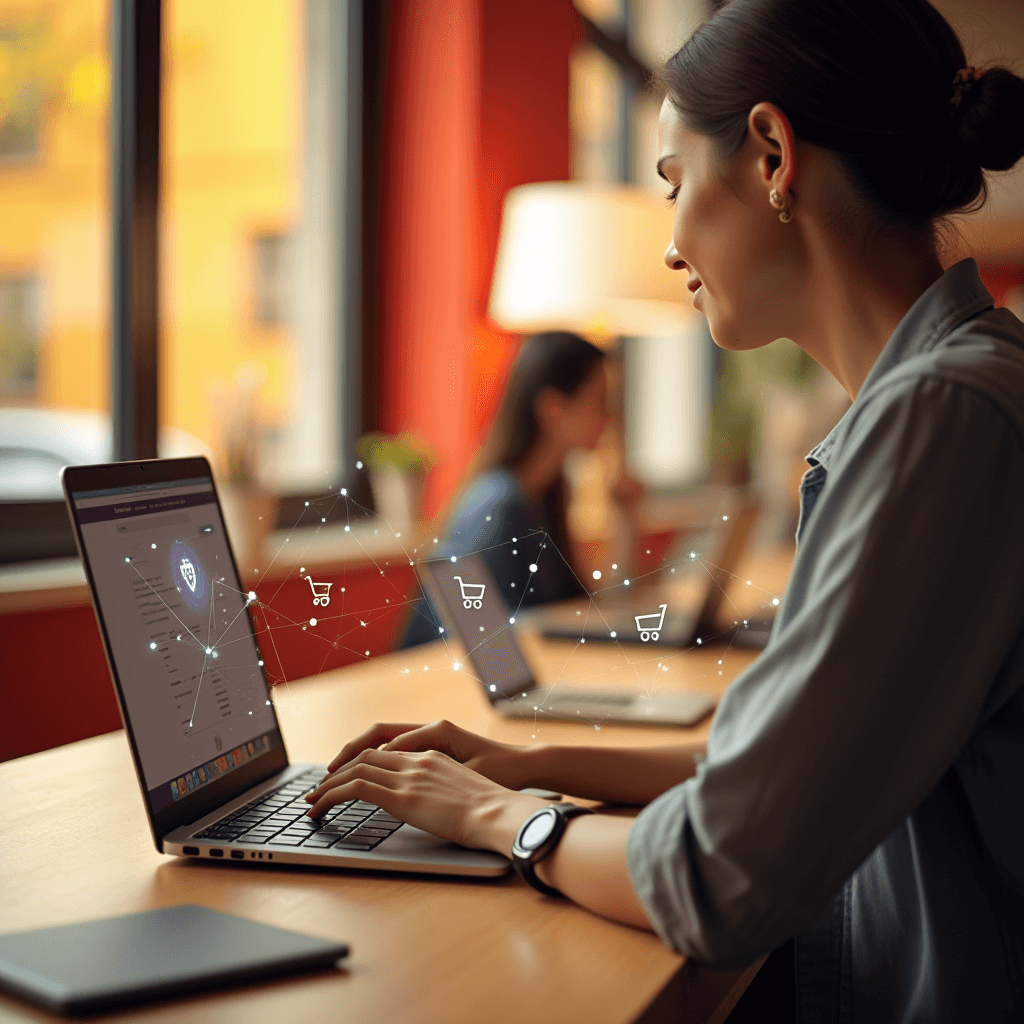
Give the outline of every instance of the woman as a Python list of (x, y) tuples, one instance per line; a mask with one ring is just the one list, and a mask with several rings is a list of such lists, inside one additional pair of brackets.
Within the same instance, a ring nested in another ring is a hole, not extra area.
[(667, 264), (681, 271), (719, 346), (742, 351), (788, 336), (833, 374), (854, 400), (848, 413), (808, 458), (794, 566), (768, 649), (727, 690), (713, 721), (706, 758), (695, 772), (680, 750), (625, 751), (501, 746), (448, 726), (379, 726), (344, 746), (312, 800), (314, 816), (342, 799), (363, 798), (441, 836), (505, 852), (539, 801), (514, 790), (533, 783), (589, 799), (650, 802), (633, 823), (598, 813), (571, 820), (551, 854), (534, 868), (540, 880), (598, 914), (655, 930), (673, 948), (713, 965), (738, 965), (793, 943), (797, 1018), (806, 1021), (1020, 1021), (1024, 955), (1024, 541), (1024, 324), (993, 303), (970, 259), (942, 269), (935, 228), (985, 195), (983, 169), (1009, 169), (1024, 154), (1024, 82), (1004, 69), (974, 70), (949, 25), (925, 0), (733, 0), (702, 26), (665, 67), (659, 167), (677, 206)]
[[(529, 337), (516, 356), (495, 420), (463, 494), (455, 504), (450, 527), (437, 552), (441, 557), (479, 552), (501, 590), (506, 604), (513, 609), (585, 595), (568, 539), (564, 463), (571, 450), (596, 448), (607, 422), (607, 381), (604, 352), (577, 335), (566, 332), (550, 332)], [(414, 606), (402, 646), (437, 640), (439, 627), (434, 611), (424, 599)], [(536, 563), (540, 571), (531, 574), (529, 564)]]

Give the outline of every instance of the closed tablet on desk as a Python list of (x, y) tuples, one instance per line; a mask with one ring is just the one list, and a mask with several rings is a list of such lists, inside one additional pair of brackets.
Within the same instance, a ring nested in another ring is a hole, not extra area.
[(0, 936), (0, 987), (57, 1011), (80, 1013), (255, 981), (262, 981), (282, 975), (326, 968), (348, 954), (348, 946), (228, 915), (194, 905), (184, 905), (130, 915)]

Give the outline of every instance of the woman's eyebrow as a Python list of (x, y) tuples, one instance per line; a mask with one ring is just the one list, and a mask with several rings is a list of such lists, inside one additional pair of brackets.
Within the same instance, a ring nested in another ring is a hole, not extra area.
[(669, 180), (663, 169), (663, 164), (674, 157), (674, 154), (667, 154), (659, 159), (656, 166), (656, 172), (662, 179), (668, 182)]

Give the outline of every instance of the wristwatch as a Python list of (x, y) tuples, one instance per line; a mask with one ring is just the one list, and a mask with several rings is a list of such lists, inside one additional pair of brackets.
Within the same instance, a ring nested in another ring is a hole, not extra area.
[(563, 897), (561, 892), (541, 881), (536, 874), (534, 866), (551, 854), (560, 841), (569, 820), (581, 815), (595, 813), (590, 809), (569, 803), (565, 804), (551, 804), (530, 816), (520, 829), (512, 845), (512, 857), (515, 868), (524, 881), (547, 896)]

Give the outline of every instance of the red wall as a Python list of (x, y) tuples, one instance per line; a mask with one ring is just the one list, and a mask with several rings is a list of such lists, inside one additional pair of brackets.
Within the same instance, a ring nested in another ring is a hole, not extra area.
[(487, 321), (486, 310), (504, 196), (515, 184), (569, 178), (569, 56), (579, 37), (579, 21), (570, 0), (451, 0), (446, 4), (399, 0), (394, 4), (388, 44), (384, 160), (378, 395), (381, 427), (388, 432), (413, 431), (433, 448), (439, 459), (426, 484), (425, 516), (436, 514), (462, 476), (500, 393), (516, 342)]

